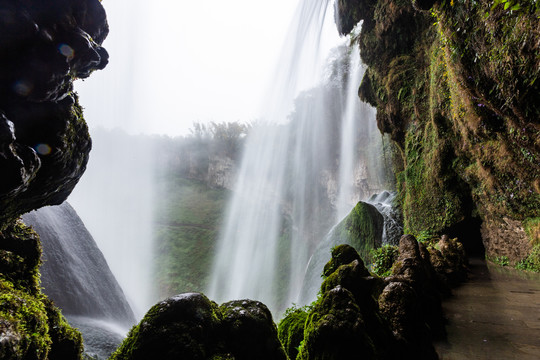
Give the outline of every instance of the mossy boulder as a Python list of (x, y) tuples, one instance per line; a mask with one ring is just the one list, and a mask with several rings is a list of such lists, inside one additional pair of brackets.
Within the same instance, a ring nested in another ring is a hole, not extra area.
[(353, 247), (363, 259), (369, 258), (370, 251), (382, 245), (382, 238), (384, 226), (384, 219), (376, 207), (368, 203), (360, 201), (351, 211), (348, 216), (339, 223), (333, 230), (328, 241), (333, 244), (347, 244)]
[(201, 293), (185, 293), (167, 299), (153, 306), (147, 313), (140, 323), (132, 328), (127, 337), (110, 359), (115, 360), (131, 360), (157, 358), (165, 360), (182, 358), (191, 359), (252, 359), (285, 360), (286, 356), (277, 336), (277, 329), (272, 319), (271, 313), (265, 305), (256, 301), (246, 300), (232, 301), (219, 306)]
[(195, 293), (187, 293), (169, 298), (155, 305), (149, 310), (140, 323), (131, 329), (126, 340), (121, 345), (117, 351), (112, 355), (111, 360), (160, 358), (164, 360), (181, 358), (198, 359), (208, 359), (217, 346), (216, 335), (220, 321), (220, 314), (217, 305), (201, 294)]
[(281, 359), (285, 360), (287, 357), (278, 338), (277, 328), (273, 321), (271, 313), (265, 305), (260, 302), (251, 300), (237, 300), (222, 304), (219, 308), (222, 315), (220, 340), (225, 342), (224, 347), (227, 353), (233, 354), (235, 359), (240, 360), (260, 359), (261, 360), (276, 360)]
[(356, 302), (352, 293), (341, 286), (337, 286), (329, 291), (325, 292), (309, 313), (304, 332), (304, 341), (297, 359), (306, 360), (323, 360), (352, 358), (361, 356), (366, 359), (376, 359), (377, 350), (368, 334), (368, 330), (363, 320), (361, 311)]

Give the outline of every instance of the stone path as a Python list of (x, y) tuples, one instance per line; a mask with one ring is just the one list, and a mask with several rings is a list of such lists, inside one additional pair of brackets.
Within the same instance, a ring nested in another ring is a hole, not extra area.
[(540, 359), (540, 274), (519, 271), (506, 267), (502, 267), (477, 259), (471, 261), (471, 271), (468, 282), (453, 290), (454, 296), (443, 302), (443, 307), (449, 322), (447, 326), (448, 337), (447, 341), (434, 344), (442, 360), (484, 360), (509, 360), (513, 359), (526, 360)]

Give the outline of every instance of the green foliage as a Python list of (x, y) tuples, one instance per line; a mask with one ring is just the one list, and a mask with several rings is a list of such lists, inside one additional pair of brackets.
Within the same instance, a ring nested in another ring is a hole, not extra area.
[(516, 264), (516, 268), (522, 270), (532, 271), (536, 272), (540, 272), (540, 244), (536, 244), (533, 248), (531, 252), (528, 257), (522, 260)]
[(178, 293), (204, 290), (209, 280), (212, 260), (220, 226), (228, 195), (228, 191), (221, 189), (212, 189), (200, 182), (172, 176), (162, 178), (162, 186), (166, 195), (159, 197), (156, 207), (158, 211), (156, 215), (155, 236), (157, 247), (156, 262), (158, 266), (155, 273), (161, 297), (171, 296)]
[(372, 271), (379, 276), (384, 277), (391, 275), (391, 269), (395, 261), (399, 255), (399, 251), (397, 246), (385, 245), (375, 250), (372, 253), (373, 264)]
[(504, 256), (496, 256), (488, 259), (491, 261), (501, 266), (508, 266), (510, 262), (508, 256)]
[(16, 343), (17, 349), (16, 354), (22, 357), (24, 353), (28, 358), (41, 359), (46, 359), (52, 342), (48, 332), (49, 332), (46, 309), (42, 301), (42, 296), (36, 298), (22, 291), (14, 289), (13, 285), (6, 281), (0, 279), (0, 318), (9, 323), (14, 332), (20, 335), (21, 339)]

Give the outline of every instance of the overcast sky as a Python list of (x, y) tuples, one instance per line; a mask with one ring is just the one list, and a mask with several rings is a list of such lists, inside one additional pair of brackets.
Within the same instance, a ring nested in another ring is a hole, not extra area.
[[(88, 79), (75, 82), (89, 127), (104, 126), (110, 128), (119, 127), (133, 133), (153, 133), (175, 135), (186, 134), (194, 121), (250, 121), (260, 118), (261, 101), (269, 83), (275, 75), (278, 57), (299, 0), (203, 0), (102, 0), (108, 16), (110, 34), (104, 44), (110, 55), (110, 62), (105, 70), (96, 72)], [(324, 46), (329, 47), (340, 42), (333, 24), (333, 10), (329, 10)]]

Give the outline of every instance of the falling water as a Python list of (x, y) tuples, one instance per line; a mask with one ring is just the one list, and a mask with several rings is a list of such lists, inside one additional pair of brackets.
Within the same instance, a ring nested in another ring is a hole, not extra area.
[[(359, 46), (355, 43), (351, 48), (351, 53), (349, 63), (349, 74), (347, 83), (347, 87), (345, 109), (342, 120), (341, 139), (341, 146), (339, 166), (339, 180), (340, 186), (338, 190), (338, 194), (336, 208), (336, 222), (346, 216), (359, 199), (354, 199), (354, 183), (350, 180), (354, 178), (354, 171), (357, 161), (357, 132), (359, 124), (358, 119), (359, 106), (368, 106), (361, 102), (357, 94), (357, 90), (364, 73), (360, 58)], [(369, 118), (366, 120), (373, 120)]]
[[(256, 126), (248, 138), (236, 184), (216, 253), (209, 294), (218, 301), (247, 297), (261, 300), (278, 313), (298, 299), (307, 264), (311, 254), (337, 220), (341, 220), (359, 200), (383, 189), (386, 185), (380, 175), (377, 156), (382, 153), (380, 136), (374, 141), (375, 111), (358, 99), (357, 90), (363, 74), (357, 45), (347, 50), (344, 57), (341, 49), (334, 50), (329, 63), (333, 63), (333, 75), (324, 74), (320, 65), (319, 44), (328, 5), (326, 0), (306, 1), (300, 3), (290, 40), (284, 49), (284, 55), (273, 90), (267, 99), (268, 124)], [(344, 58), (348, 71), (342, 71)], [(327, 65), (327, 72), (332, 72), (332, 66)], [(314, 79), (323, 83), (315, 84)]]
[[(295, 233), (304, 231), (305, 212), (303, 208), (307, 202), (306, 183), (314, 181), (315, 168), (323, 163), (322, 159), (327, 153), (321, 143), (314, 143), (315, 138), (323, 139), (327, 131), (323, 122), (310, 121), (315, 114), (324, 115), (323, 103), (310, 108), (309, 114), (304, 111), (297, 112), (298, 116), (293, 129), (290, 124), (282, 125), (290, 112), (293, 99), (300, 89), (313, 85), (321, 71), (319, 46), (329, 0), (312, 1), (301, 1), (297, 10), (278, 70), (274, 87), (268, 93), (266, 111), (268, 124), (256, 126), (248, 138), (234, 191), (234, 196), (229, 205), (225, 224), (219, 241), (209, 293), (211, 297), (219, 301), (248, 297), (262, 300), (273, 310), (283, 309), (283, 298), (289, 300), (291, 291), (282, 285), (301, 281), (302, 271), (308, 255), (305, 245), (299, 244), (297, 235), (287, 241), (286, 225), (283, 220), (286, 213), (292, 220)], [(289, 257), (296, 261), (285, 261), (279, 258), (283, 253), (282, 246), (289, 247)], [(283, 270), (280, 274), (278, 268)]]
[(42, 290), (61, 310), (71, 324), (80, 329), (83, 335), (86, 352), (101, 359), (107, 358), (122, 340), (128, 330), (135, 322), (135, 318), (122, 290), (111, 272), (105, 259), (92, 237), (75, 211), (68, 203), (64, 201), (63, 205), (45, 207), (23, 215), (23, 221), (34, 228), (40, 236), (43, 249), (43, 264), (40, 269)]
[(154, 179), (153, 172), (154, 157), (151, 142), (148, 138), (131, 136), (119, 130), (111, 132), (95, 129), (92, 135), (94, 143), (88, 169), (69, 199), (104, 254), (114, 275), (122, 287), (137, 318), (141, 318), (155, 300), (151, 277), (153, 245), (153, 230), (152, 226), (153, 214)]

